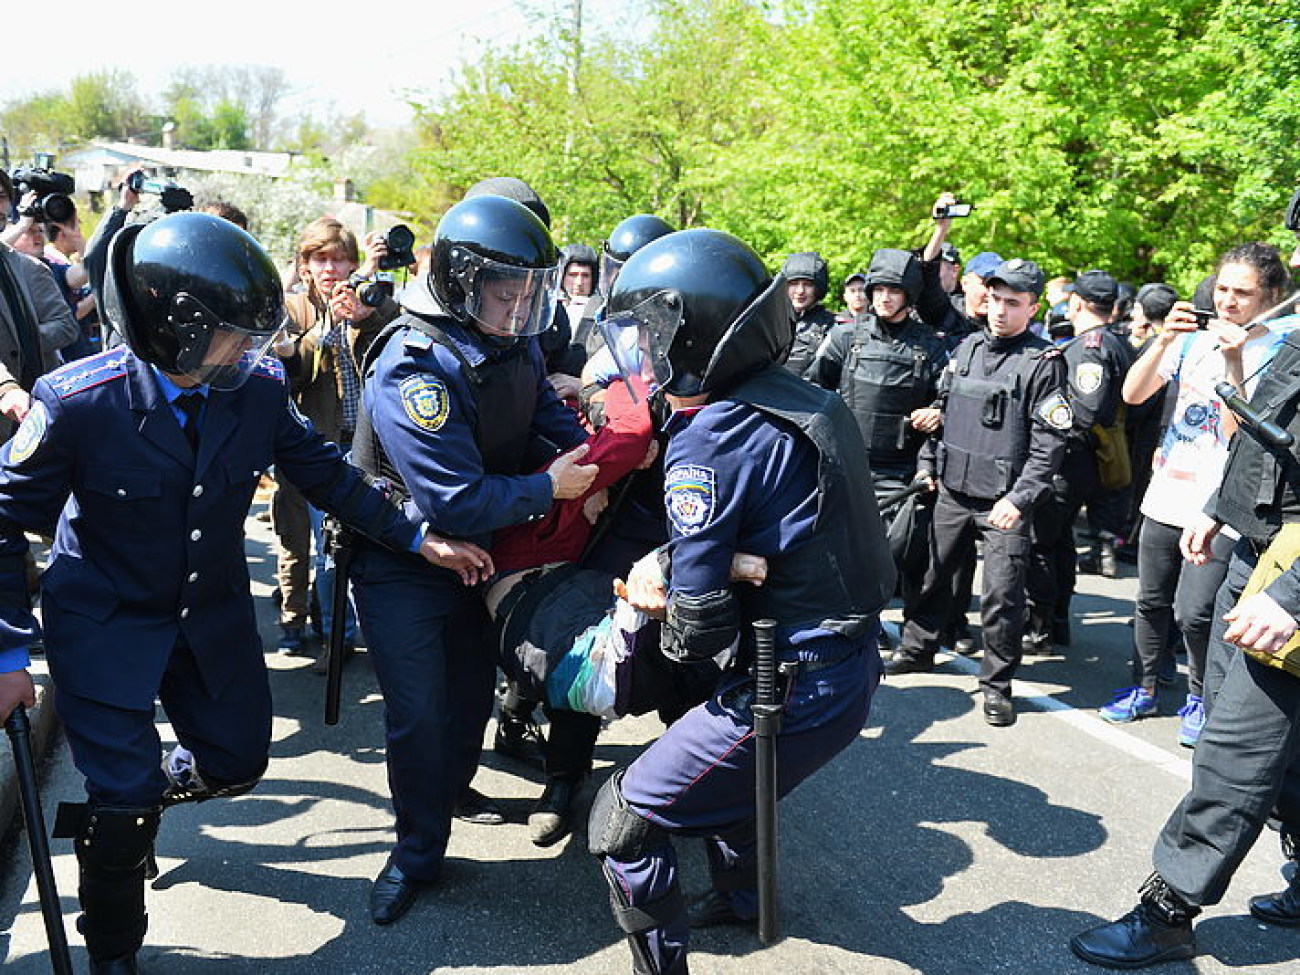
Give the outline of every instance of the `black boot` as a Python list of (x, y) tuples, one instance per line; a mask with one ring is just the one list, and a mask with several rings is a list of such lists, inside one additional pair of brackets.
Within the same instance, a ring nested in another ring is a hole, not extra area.
[(544, 739), (540, 728), (531, 718), (531, 712), (526, 718), (502, 706), (494, 738), (494, 751), (526, 764), (542, 770), (545, 766), (543, 744)]
[(1022, 639), (1022, 650), (1024, 654), (1042, 656), (1051, 655), (1053, 651), (1051, 628), (1051, 614), (1044, 608), (1036, 604), (1030, 604), (1028, 623)]
[(1092, 964), (1113, 968), (1134, 969), (1169, 961), (1191, 958), (1197, 953), (1192, 921), (1200, 909), (1185, 902), (1167, 886), (1158, 874), (1153, 874), (1141, 888), (1141, 900), (1133, 910), (1116, 921), (1089, 929), (1071, 938), (1070, 947), (1077, 956)]
[(885, 662), (885, 674), (892, 676), (914, 673), (927, 673), (934, 670), (934, 653), (927, 653), (920, 648), (901, 645), (889, 660)]
[(1296, 837), (1284, 828), (1282, 835), (1283, 850), (1289, 861), (1288, 866), (1291, 872), (1288, 887), (1281, 892), (1253, 897), (1249, 902), (1249, 909), (1252, 916), (1266, 923), (1289, 927), (1300, 926), (1300, 849), (1297, 849)]
[(573, 807), (581, 786), (581, 779), (565, 776), (548, 777), (543, 793), (530, 813), (528, 823), (531, 843), (540, 847), (550, 846), (570, 834), (572, 827)]
[(79, 893), (82, 910), (77, 926), (84, 936), (93, 975), (133, 975), (137, 970), (135, 955), (142, 944), (147, 927), (144, 896), (146, 865), (161, 818), (161, 807), (126, 808), (91, 805), (74, 844), (79, 866)]

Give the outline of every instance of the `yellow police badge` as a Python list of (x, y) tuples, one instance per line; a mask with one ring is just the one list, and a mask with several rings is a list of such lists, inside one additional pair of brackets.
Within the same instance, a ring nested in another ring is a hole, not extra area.
[(443, 426), (450, 413), (450, 400), (447, 388), (443, 381), (423, 375), (416, 375), (403, 380), (399, 388), (402, 402), (406, 413), (415, 424), (424, 430), (437, 431)]

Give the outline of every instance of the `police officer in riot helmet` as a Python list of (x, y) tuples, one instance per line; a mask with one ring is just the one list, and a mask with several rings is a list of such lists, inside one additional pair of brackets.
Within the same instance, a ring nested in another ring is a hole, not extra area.
[[(106, 316), (127, 344), (67, 365), (35, 383), (33, 406), (16, 437), (0, 449), (0, 558), (23, 591), (0, 601), (4, 631), (30, 639), (34, 625), (26, 603), (23, 528), (42, 531), (58, 521), (41, 599), (48, 660), (57, 688), (57, 706), (76, 766), (85, 779), (88, 803), (61, 810), (57, 829), (75, 839), (82, 913), (80, 924), (94, 973), (133, 973), (147, 926), (144, 891), (146, 863), (166, 806), (238, 794), (253, 788), (266, 768), (271, 731), (271, 698), (244, 558), (244, 523), (260, 474), (274, 464), (318, 507), (338, 515), (379, 543), (431, 559), (481, 550), (429, 541), (414, 521), (369, 482), (291, 406), (282, 368), (264, 352), (280, 331), (283, 303), (277, 269), (254, 239), (225, 219), (188, 211), (120, 230), (109, 246), (103, 301)], [(13, 685), (25, 681), (26, 650), (0, 649), (0, 718), (14, 706)], [(154, 701), (160, 702), (181, 745), (161, 760)]]
[[(689, 926), (751, 922), (756, 913), (752, 807), (736, 799), (752, 787), (754, 772), (750, 624), (763, 616), (777, 620), (777, 655), (791, 665), (783, 734), (802, 741), (800, 749), (777, 747), (780, 789), (789, 791), (851, 742), (862, 728), (882, 666), (874, 645), (879, 611), (893, 591), (893, 572), (874, 499), (859, 489), (869, 474), (853, 418), (837, 395), (806, 383), (778, 366), (792, 338), (792, 312), (783, 275), (771, 277), (751, 249), (731, 235), (699, 228), (675, 233), (648, 245), (627, 262), (611, 296), (606, 336), (625, 373), (636, 372), (659, 389), (671, 409), (664, 481), (671, 536), (668, 545), (638, 562), (626, 581), (630, 602), (664, 618), (662, 649), (671, 660), (692, 661), (725, 655), (736, 640), (739, 648), (708, 701), (683, 715), (632, 764), (609, 778), (593, 802), (588, 839), (610, 885), (616, 920), (628, 936), (636, 973), (685, 973)], [(680, 896), (672, 834), (708, 836), (713, 889), (688, 907)], [(731, 555), (752, 546), (770, 562), (766, 581), (759, 589), (728, 581)]]
[[(549, 385), (538, 344), (529, 340), (552, 320), (557, 286), (556, 252), (545, 224), (524, 205), (501, 196), (479, 195), (455, 204), (440, 221), (433, 243), (429, 285), (443, 313), (397, 318), (372, 344), (363, 367), (367, 379), (352, 455), (362, 468), (383, 479), (433, 526), (486, 545), (495, 530), (545, 513), (555, 499), (577, 497), (594, 478), (595, 468), (580, 463), (581, 450), (559, 456), (537, 473), (540, 462), (582, 442), (586, 434)], [(388, 769), (397, 819), (397, 845), (372, 888), (370, 907), (373, 921), (386, 925), (402, 917), (422, 890), (439, 879), (453, 814), (482, 824), (505, 821), (498, 808), (471, 788), (484, 729), (491, 711), (495, 663), (485, 644), (485, 607), (469, 585), (478, 578), (436, 569), (365, 543), (353, 557), (356, 602), (385, 701)]]
[[(919, 320), (913, 310), (922, 286), (922, 270), (913, 253), (892, 248), (875, 251), (864, 280), (871, 309), (851, 323), (836, 326), (822, 344), (804, 376), (811, 382), (839, 393), (857, 420), (867, 451), (877, 500), (900, 493), (912, 484), (916, 472), (917, 456), (926, 437), (939, 428), (940, 414), (936, 404), (939, 381), (949, 358), (945, 344), (930, 326)], [(904, 575), (904, 600), (914, 597), (921, 579), (909, 583)], [(899, 503), (881, 512), (888, 519), (898, 512)]]
[(606, 295), (611, 292), (621, 268), (632, 255), (652, 241), (673, 232), (673, 228), (660, 217), (650, 214), (638, 214), (626, 218), (616, 225), (602, 245), (601, 259), (598, 278)]
[(786, 280), (789, 297), (795, 312), (795, 334), (786, 367), (796, 375), (804, 376), (818, 348), (835, 323), (835, 317), (822, 303), (828, 291), (828, 270), (825, 260), (816, 252), (801, 252), (788, 255), (781, 271)]

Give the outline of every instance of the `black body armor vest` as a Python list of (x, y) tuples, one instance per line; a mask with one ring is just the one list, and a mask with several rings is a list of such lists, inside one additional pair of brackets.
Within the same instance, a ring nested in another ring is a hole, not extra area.
[(890, 337), (872, 315), (856, 322), (853, 340), (842, 371), (839, 391), (855, 417), (868, 450), (871, 467), (876, 471), (915, 470), (917, 456), (925, 436), (910, 425), (907, 418), (912, 411), (931, 405), (933, 392), (930, 387), (931, 351), (917, 341), (908, 341), (920, 328), (913, 322), (907, 323), (896, 337)]
[(728, 397), (794, 426), (816, 446), (819, 456), (818, 472), (819, 502), (813, 536), (796, 550), (770, 558), (767, 580), (761, 587), (739, 587), (747, 619), (773, 618), (784, 624), (818, 623), (826, 630), (857, 637), (894, 594), (895, 570), (871, 486), (872, 478), (867, 460), (855, 443), (859, 436), (852, 415), (837, 394), (806, 383), (780, 367), (770, 367), (728, 393)]

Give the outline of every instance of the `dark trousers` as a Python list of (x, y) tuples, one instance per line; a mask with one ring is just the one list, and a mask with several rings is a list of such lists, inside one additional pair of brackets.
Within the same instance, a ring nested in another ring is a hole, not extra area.
[[(271, 734), (271, 697), (266, 670), (260, 659), (245, 675), (214, 694), (206, 688), (189, 647), (181, 642), (173, 649), (157, 695), (180, 743), (193, 754), (200, 774), (213, 787), (249, 782), (260, 777), (266, 768)], [(95, 804), (130, 807), (158, 805), (168, 784), (160, 766), (161, 744), (155, 723), (154, 709), (140, 710), (125, 709), (55, 689), (56, 710), (63, 725), (75, 766), (85, 778), (88, 796)]]
[(398, 841), (392, 857), (404, 873), (421, 882), (437, 881), (447, 844), (454, 804), (474, 778), (485, 728), (492, 709), (495, 663), (486, 638), (486, 613), (480, 598), (450, 571), (432, 567), (417, 555), (392, 553), (369, 544), (361, 544), (354, 559), (352, 577), (358, 613), (384, 699), (388, 774)]
[(1139, 589), (1135, 605), (1134, 644), (1137, 667), (1136, 682), (1149, 690), (1155, 688), (1161, 659), (1167, 653), (1171, 616), (1181, 631), (1187, 652), (1189, 693), (1203, 696), (1203, 679), (1213, 620), (1216, 595), (1226, 575), (1234, 540), (1221, 533), (1213, 540), (1211, 560), (1199, 567), (1185, 561), (1179, 548), (1182, 529), (1147, 518), (1143, 522), (1138, 551)]
[(1179, 896), (1195, 906), (1219, 903), (1237, 867), (1250, 850), (1269, 817), (1275, 815), (1293, 835), (1300, 827), (1300, 678), (1263, 664), (1222, 640), (1228, 624), (1222, 618), (1235, 604), (1255, 565), (1256, 555), (1248, 542), (1237, 543), (1216, 602), (1205, 680), (1208, 717), (1194, 753), (1192, 788), (1175, 809), (1157, 839), (1153, 859), (1156, 871)]
[[(744, 917), (756, 917), (754, 803), (756, 746), (747, 690), (753, 686), (748, 677), (726, 681), (711, 699), (687, 712), (627, 768), (621, 791), (633, 811), (675, 834), (706, 837), (715, 889), (728, 891), (736, 911)], [(777, 794), (784, 796), (856, 739), (866, 720), (881, 670), (873, 629), (855, 654), (830, 668), (800, 675), (789, 697), (777, 748)], [(611, 883), (617, 883), (633, 907), (654, 903), (677, 888), (677, 858), (670, 840), (631, 860), (604, 859), (604, 868)], [(684, 908), (674, 919), (641, 935), (660, 975), (680, 975), (687, 971), (688, 926)]]
[(1027, 579), (1027, 594), (1030, 604), (1055, 619), (1068, 620), (1070, 603), (1077, 584), (1077, 559), (1074, 525), (1082, 507), (1086, 502), (1092, 508), (1094, 502), (1101, 494), (1095, 456), (1090, 447), (1071, 447), (1065, 455), (1060, 473), (1053, 480), (1053, 491), (1035, 511), (1032, 520), (1030, 567)]
[(980, 684), (1007, 693), (1022, 654), (1021, 641), (1025, 625), (1025, 584), (1030, 542), (1029, 518), (1024, 517), (1008, 532), (991, 527), (987, 517), (995, 502), (956, 494), (941, 485), (934, 508), (930, 563), (917, 604), (916, 615), (906, 621), (902, 638), (902, 651), (932, 660), (954, 611), (954, 584), (962, 563), (971, 557), (977, 537), (983, 544), (983, 588), (980, 606), (983, 644)]

